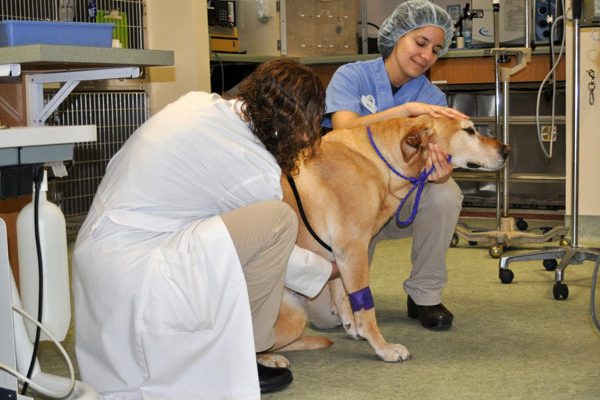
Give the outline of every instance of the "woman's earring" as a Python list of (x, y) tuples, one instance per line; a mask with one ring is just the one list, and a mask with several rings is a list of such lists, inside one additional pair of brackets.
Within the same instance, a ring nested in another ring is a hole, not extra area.
[(274, 134), (275, 137), (278, 138), (278, 131), (275, 131)]

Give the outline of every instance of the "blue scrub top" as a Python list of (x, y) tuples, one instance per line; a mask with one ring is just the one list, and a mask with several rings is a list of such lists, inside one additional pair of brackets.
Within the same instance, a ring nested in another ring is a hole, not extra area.
[(354, 112), (361, 116), (383, 111), (389, 108), (409, 102), (419, 102), (437, 105), (447, 106), (446, 96), (439, 88), (435, 86), (423, 75), (418, 76), (405, 84), (393, 95), (391, 86), (382, 57), (372, 60), (355, 62), (341, 66), (334, 74), (326, 90), (326, 113), (322, 122), (323, 127), (332, 128), (331, 117), (333, 112), (345, 110)]

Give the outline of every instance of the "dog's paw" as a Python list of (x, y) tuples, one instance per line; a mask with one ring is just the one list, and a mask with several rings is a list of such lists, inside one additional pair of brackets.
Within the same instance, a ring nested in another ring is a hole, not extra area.
[(377, 355), (383, 360), (387, 362), (400, 362), (408, 360), (410, 357), (410, 353), (408, 349), (400, 344), (395, 344), (389, 343), (384, 347), (376, 351)]
[(289, 368), (290, 363), (288, 359), (280, 354), (270, 353), (263, 353), (255, 355), (259, 364), (269, 367), (285, 368)]

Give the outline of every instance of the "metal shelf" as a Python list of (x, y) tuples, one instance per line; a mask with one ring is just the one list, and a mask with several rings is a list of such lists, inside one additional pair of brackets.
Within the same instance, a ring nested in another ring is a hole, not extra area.
[[(510, 125), (536, 125), (536, 116), (509, 116), (508, 121)], [(479, 116), (475, 117), (471, 117), (471, 119), (476, 125), (491, 124), (495, 124), (496, 120), (494, 116)], [(566, 118), (563, 114), (559, 116), (555, 116), (554, 119), (555, 124), (560, 125), (566, 125)], [(547, 124), (552, 124), (552, 117), (547, 115), (539, 116), (540, 123)], [(500, 119), (500, 126), (504, 122)]]
[[(509, 179), (510, 182), (525, 182), (548, 183), (554, 182), (559, 183), (565, 183), (566, 179), (564, 175), (552, 174), (519, 173), (511, 173)], [(453, 178), (458, 181), (496, 181), (496, 174), (486, 172), (482, 173), (476, 172), (458, 171), (453, 173)]]

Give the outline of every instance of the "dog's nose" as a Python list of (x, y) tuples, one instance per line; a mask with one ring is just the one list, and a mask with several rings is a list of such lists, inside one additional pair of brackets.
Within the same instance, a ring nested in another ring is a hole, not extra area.
[(503, 145), (501, 149), (501, 154), (504, 160), (508, 157), (511, 151), (511, 150), (510, 146), (506, 145)]

